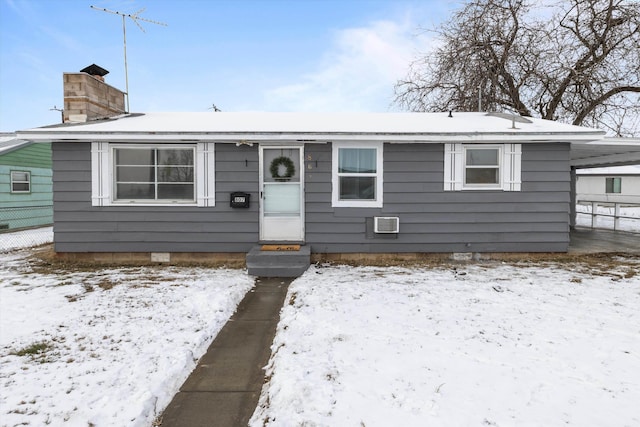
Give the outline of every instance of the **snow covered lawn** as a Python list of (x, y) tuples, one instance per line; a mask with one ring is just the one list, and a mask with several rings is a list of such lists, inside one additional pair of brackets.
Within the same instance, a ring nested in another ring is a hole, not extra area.
[[(292, 283), (273, 347), (274, 353), (267, 370), (269, 381), (265, 386), (251, 426), (450, 426), (513, 425), (634, 426), (640, 423), (640, 258), (601, 258), (584, 263), (552, 263), (543, 261), (515, 264), (495, 262), (406, 267), (357, 267), (318, 265)], [(0, 426), (150, 426), (157, 415), (163, 410), (254, 281), (241, 270), (176, 267), (136, 267), (81, 269), (52, 267), (29, 258), (29, 251), (0, 254)]]
[(494, 263), (416, 268), (317, 266), (292, 283), (273, 346), (274, 353), (268, 367), (269, 382), (264, 388), (251, 426), (530, 426), (640, 426), (640, 259), (601, 260), (589, 264), (540, 262), (517, 265)]
[(244, 295), (253, 286), (253, 279), (242, 270), (166, 267), (97, 268), (88, 270), (53, 268), (28, 259), (28, 251), (0, 254), (0, 425), (63, 426), (150, 426), (156, 416), (165, 408)]

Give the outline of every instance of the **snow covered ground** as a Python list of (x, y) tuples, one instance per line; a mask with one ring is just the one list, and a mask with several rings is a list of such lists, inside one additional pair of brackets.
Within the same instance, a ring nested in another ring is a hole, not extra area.
[(640, 262), (637, 258), (618, 265), (604, 263), (598, 266), (540, 263), (517, 266), (497, 263), (428, 268), (314, 267), (292, 283), (272, 349), (274, 353), (267, 369), (270, 380), (263, 391), (251, 426), (561, 426), (640, 426)]
[(166, 267), (100, 268), (88, 271), (55, 269), (29, 261), (28, 251), (0, 254), (0, 425), (63, 426), (150, 426), (156, 416), (165, 408), (247, 291), (253, 286), (253, 279), (240, 270)]
[[(640, 258), (594, 258), (586, 262), (534, 262), (515, 264), (495, 262), (406, 267), (380, 267), (314, 266), (291, 285), (267, 370), (270, 379), (264, 388), (251, 426), (460, 426), (485, 425), (508, 426), (640, 426)], [(35, 261), (28, 250), (0, 254), (0, 426), (149, 426), (164, 409), (254, 281), (241, 270), (176, 267), (62, 268)]]

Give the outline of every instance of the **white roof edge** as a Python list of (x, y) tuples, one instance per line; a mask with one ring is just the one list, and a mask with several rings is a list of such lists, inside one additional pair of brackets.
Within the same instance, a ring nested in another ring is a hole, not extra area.
[(25, 147), (34, 143), (36, 141), (32, 141), (23, 139), (14, 138), (11, 142), (3, 140), (4, 144), (0, 145), (0, 154), (4, 155), (9, 153)]
[(423, 142), (462, 141), (536, 141), (545, 142), (564, 141), (583, 142), (599, 140), (606, 136), (604, 131), (540, 119), (531, 118), (514, 126), (512, 121), (500, 116), (483, 113), (457, 113), (450, 117), (443, 113), (284, 113), (232, 112), (224, 113), (196, 112), (170, 113), (134, 113), (123, 116), (80, 124), (54, 126), (23, 130), (17, 136), (34, 140), (86, 140), (87, 138), (105, 140), (116, 138), (142, 140), (190, 139), (197, 140), (278, 139), (332, 139), (337, 137), (347, 140), (386, 140)]
[(391, 133), (278, 133), (127, 133), (92, 133), (38, 132), (26, 131), (18, 133), (21, 139), (38, 142), (65, 141), (109, 141), (116, 142), (120, 141), (157, 142), (171, 141), (188, 142), (206, 141), (227, 142), (236, 142), (240, 140), (251, 142), (270, 141), (284, 141), (321, 142), (329, 140), (354, 141), (378, 141), (404, 143), (420, 143), (467, 142), (494, 143), (498, 142), (523, 143), (550, 143), (561, 142), (584, 143), (601, 141), (604, 135), (598, 132), (564, 133), (441, 133), (428, 134), (408, 133), (397, 134)]

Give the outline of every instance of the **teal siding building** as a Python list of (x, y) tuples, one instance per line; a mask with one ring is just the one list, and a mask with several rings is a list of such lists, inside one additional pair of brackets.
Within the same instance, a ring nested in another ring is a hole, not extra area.
[(5, 231), (49, 225), (53, 223), (52, 170), (51, 143), (32, 143), (27, 141), (16, 139), (14, 135), (7, 134), (0, 136), (0, 232)]

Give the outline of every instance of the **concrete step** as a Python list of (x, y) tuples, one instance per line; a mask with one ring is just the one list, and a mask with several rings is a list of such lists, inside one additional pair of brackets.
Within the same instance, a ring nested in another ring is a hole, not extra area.
[(297, 277), (303, 274), (308, 268), (310, 264), (310, 246), (301, 246), (299, 251), (262, 251), (260, 246), (254, 246), (246, 257), (246, 263), (249, 275), (263, 277)]

